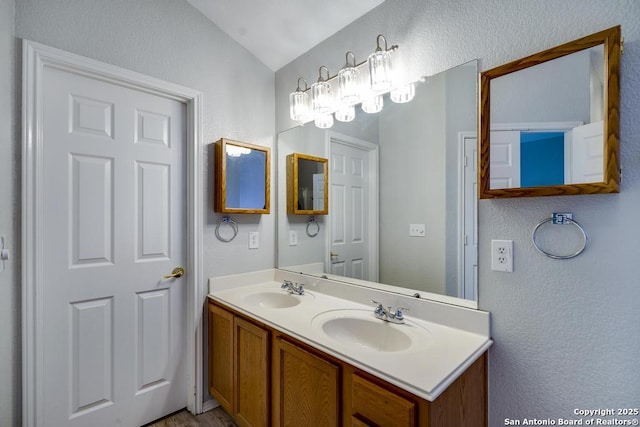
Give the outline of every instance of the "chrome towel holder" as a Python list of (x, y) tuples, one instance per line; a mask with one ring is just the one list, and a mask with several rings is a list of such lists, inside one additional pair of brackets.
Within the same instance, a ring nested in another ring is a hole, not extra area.
[[(237, 223), (228, 216), (224, 216), (221, 220), (216, 226), (215, 230), (215, 234), (218, 239), (223, 242), (230, 242), (235, 239), (238, 233), (238, 227)], [(229, 238), (224, 238), (220, 233), (220, 226), (224, 224), (231, 227), (233, 231), (233, 235)]]
[[(573, 218), (571, 213), (553, 213), (551, 217), (540, 221), (534, 228), (531, 236), (533, 245), (539, 252), (552, 259), (559, 259), (561, 260), (574, 258), (582, 253), (586, 247), (588, 239), (587, 231), (575, 220)], [(582, 236), (582, 243), (580, 248), (574, 252), (566, 255), (560, 254), (555, 254), (541, 247), (536, 238), (536, 234), (540, 228), (540, 227), (550, 222), (554, 225), (572, 225), (578, 228)]]
[[(314, 237), (318, 235), (320, 230), (320, 226), (314, 216), (310, 217), (307, 223), (306, 230), (306, 234), (310, 237)], [(310, 231), (314, 228), (315, 228), (315, 231)], [(313, 224), (315, 227), (311, 227)]]

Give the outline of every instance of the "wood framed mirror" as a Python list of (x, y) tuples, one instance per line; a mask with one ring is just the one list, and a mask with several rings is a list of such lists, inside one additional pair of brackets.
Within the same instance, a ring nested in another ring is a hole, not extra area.
[(215, 212), (254, 214), (268, 214), (270, 210), (270, 148), (222, 138), (215, 143), (215, 177), (216, 183), (215, 187), (214, 208)]
[(609, 193), (619, 192), (620, 171), (619, 160), (619, 73), (621, 49), (621, 27), (617, 26), (494, 68), (480, 74), (479, 165), (480, 199)]
[(297, 215), (317, 215), (328, 214), (328, 159), (317, 157), (300, 153), (293, 153), (287, 156), (287, 213)]

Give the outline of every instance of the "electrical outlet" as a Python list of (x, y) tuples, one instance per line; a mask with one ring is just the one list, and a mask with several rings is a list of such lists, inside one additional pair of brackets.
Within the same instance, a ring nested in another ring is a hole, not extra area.
[(513, 240), (491, 240), (491, 269), (495, 271), (509, 272), (513, 272)]

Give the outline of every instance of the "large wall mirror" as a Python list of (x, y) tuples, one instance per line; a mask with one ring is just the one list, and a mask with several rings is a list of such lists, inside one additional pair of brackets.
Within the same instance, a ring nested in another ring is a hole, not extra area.
[[(477, 61), (472, 61), (428, 78), (416, 85), (416, 98), (406, 104), (395, 104), (385, 97), (383, 111), (372, 115), (359, 111), (354, 121), (347, 123), (336, 122), (330, 130), (318, 129), (312, 123), (290, 129), (280, 134), (277, 141), (278, 197), (278, 223), (277, 264), (279, 268), (308, 274), (323, 275), (345, 281), (457, 304), (477, 308), (477, 139)], [(286, 157), (294, 152), (328, 159), (328, 194), (330, 210), (327, 216), (316, 217), (320, 232), (312, 237), (305, 232), (309, 216), (286, 214)]]
[(270, 148), (222, 138), (215, 143), (215, 177), (216, 181), (214, 203), (214, 210), (218, 212), (231, 213), (266, 214), (270, 212)]
[(488, 198), (606, 193), (619, 192), (619, 69), (621, 45), (620, 27), (618, 26), (486, 71), (481, 74), (480, 144), (480, 198)]

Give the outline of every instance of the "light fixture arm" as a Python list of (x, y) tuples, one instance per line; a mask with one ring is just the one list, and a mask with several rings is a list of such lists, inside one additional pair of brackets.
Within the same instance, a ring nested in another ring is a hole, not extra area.
[[(319, 67), (319, 73), (318, 82), (326, 82), (330, 80), (331, 78), (329, 71), (327, 67), (323, 65)], [(326, 72), (327, 77), (325, 78), (322, 77), (322, 71), (323, 69), (327, 71)]]
[[(351, 51), (347, 51), (345, 55), (346, 60), (345, 67), (343, 68), (351, 67), (355, 68), (357, 67), (354, 53)], [(352, 64), (350, 64), (349, 59), (349, 55), (351, 55), (352, 59)]]
[[(296, 91), (306, 91), (310, 88), (309, 87), (307, 82), (303, 77), (299, 77), (298, 81), (297, 82), (297, 87)], [(300, 83), (301, 79), (303, 81), (305, 85), (305, 89), (303, 90), (300, 87)]]

